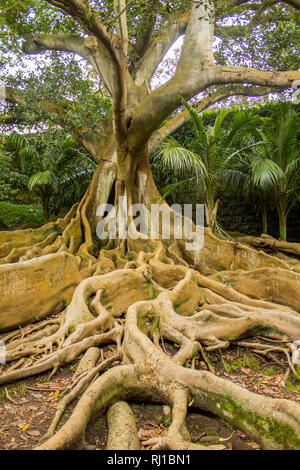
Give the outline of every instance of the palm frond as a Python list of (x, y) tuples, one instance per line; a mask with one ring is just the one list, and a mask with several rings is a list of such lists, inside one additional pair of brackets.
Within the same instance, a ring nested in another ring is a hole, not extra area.
[(207, 176), (207, 172), (204, 164), (200, 156), (189, 150), (180, 145), (178, 141), (172, 137), (168, 137), (168, 138), (164, 140), (156, 150), (153, 157), (154, 161), (158, 160), (162, 161), (164, 165), (171, 169), (177, 174), (183, 176), (187, 176), (194, 173), (198, 178), (202, 176)]
[(172, 193), (185, 189), (186, 185), (190, 183), (195, 183), (196, 181), (195, 177), (190, 177), (192, 178), (188, 178), (177, 181), (173, 183), (171, 183), (165, 186), (161, 189), (161, 193), (163, 197), (166, 197)]
[(250, 172), (245, 168), (237, 169), (239, 168), (228, 168), (223, 170), (222, 175), (222, 179), (223, 183), (227, 188), (229, 187), (233, 192), (237, 192), (245, 190), (249, 187), (251, 179)]
[(226, 147), (229, 148), (236, 142), (238, 138), (240, 139), (244, 137), (245, 135), (249, 135), (250, 130), (253, 132), (255, 126), (261, 119), (261, 118), (250, 113), (246, 112), (242, 110), (233, 114), (233, 117), (230, 131), (227, 137), (227, 142)]
[(231, 165), (234, 164), (235, 160), (235, 157), (238, 155), (245, 153), (247, 150), (252, 149), (255, 147), (258, 147), (265, 143), (262, 141), (258, 141), (260, 142), (255, 142), (251, 144), (243, 146), (237, 150), (232, 151), (226, 158), (225, 162), (225, 166)]
[(190, 114), (192, 122), (195, 128), (198, 135), (199, 136), (201, 136), (206, 133), (205, 132), (204, 125), (201, 117), (195, 109), (182, 97), (180, 97), (183, 103)]
[(51, 186), (55, 185), (55, 175), (49, 170), (44, 170), (46, 171), (36, 173), (30, 177), (28, 185), (29, 190), (32, 191), (35, 186), (47, 186), (45, 185)]
[(212, 134), (215, 139), (218, 136), (221, 129), (224, 121), (227, 116), (230, 112), (232, 110), (223, 108), (223, 109), (220, 110), (217, 116), (213, 127), (213, 131)]
[(277, 163), (272, 160), (268, 158), (255, 157), (251, 163), (253, 177), (253, 181), (256, 186), (260, 186), (262, 188), (269, 188), (275, 185), (280, 179), (284, 178), (284, 174), (281, 169), (277, 164)]
[(293, 159), (293, 156), (296, 149), (297, 141), (298, 130), (297, 119), (297, 114), (293, 110), (289, 110), (287, 114), (281, 116), (281, 118), (278, 136), (278, 162), (281, 168), (284, 170), (288, 164), (291, 159)]
[(70, 163), (73, 165), (84, 166), (87, 168), (96, 169), (97, 165), (93, 159), (86, 152), (81, 149), (78, 149), (74, 147), (70, 147), (65, 149), (55, 163), (54, 168), (55, 172), (58, 173), (66, 168)]
[(25, 137), (21, 135), (16, 132), (12, 132), (7, 138), (7, 143), (10, 148), (15, 152), (19, 158), (19, 162), (22, 172), (28, 175), (32, 173), (36, 167), (36, 160), (38, 160), (38, 154), (34, 146), (31, 145)]
[(289, 163), (285, 171), (286, 181), (286, 188), (287, 192), (294, 192), (298, 199), (298, 192), (300, 195), (300, 155), (293, 160)]

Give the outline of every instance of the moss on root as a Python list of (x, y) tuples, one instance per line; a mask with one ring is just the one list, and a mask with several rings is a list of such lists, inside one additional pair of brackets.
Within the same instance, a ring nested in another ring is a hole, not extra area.
[(297, 435), (294, 429), (286, 423), (280, 422), (272, 417), (264, 416), (246, 407), (229, 395), (225, 395), (221, 396), (210, 392), (206, 392), (208, 398), (212, 405), (218, 410), (218, 414), (223, 415), (225, 419), (229, 421), (238, 428), (243, 429), (247, 428), (256, 440), (266, 447), (266, 442), (268, 442), (268, 448), (281, 448), (285, 450), (300, 450), (300, 435)]
[[(182, 264), (176, 265), (169, 262), (168, 247), (159, 241), (155, 249), (146, 242), (136, 247), (136, 261), (128, 266), (122, 247), (103, 250), (98, 260), (86, 258), (87, 244), (81, 250), (83, 261), (79, 264), (78, 257), (60, 252), (49, 259), (59, 258), (59, 266), (53, 265), (53, 273), (71, 271), (65, 267), (67, 257), (78, 278), (70, 280), (77, 285), (69, 306), (53, 326), (40, 324), (39, 338), (31, 337), (29, 330), (25, 348), (20, 346), (18, 336), (11, 343), (9, 362), (27, 357), (38, 358), (44, 353), (43, 361), (25, 367), (21, 361), (19, 370), (5, 371), (0, 377), (1, 385), (49, 370), (56, 371), (60, 365), (73, 364), (77, 357), (89, 349), (113, 343), (117, 352), (106, 359), (102, 348), (103, 359), (84, 375), (76, 375), (73, 388), (63, 399), (51, 425), (49, 437), (40, 448), (54, 449), (75, 448), (82, 443), (89, 419), (99, 413), (103, 413), (116, 401), (129, 400), (158, 401), (172, 407), (172, 414), (165, 418), (166, 424), (172, 420), (166, 435), (155, 437), (149, 445), (159, 449), (195, 449), (195, 445), (184, 431), (188, 405), (215, 413), (223, 420), (240, 429), (267, 449), (300, 449), (300, 409), (297, 404), (257, 395), (210, 372), (194, 370), (196, 356), (200, 354), (200, 344), (207, 348), (208, 357), (212, 353), (212, 360), (221, 356), (221, 363), (226, 365), (218, 349), (228, 348), (230, 342), (264, 333), (286, 336), (291, 340), (300, 338), (300, 317), (281, 306), (251, 298), (188, 267), (182, 257)], [(229, 371), (246, 366), (253, 370), (261, 370), (261, 364), (247, 348), (241, 350), (241, 356), (228, 365)], [(79, 402), (67, 422), (55, 433), (66, 406), (80, 396)], [(30, 266), (30, 276), (35, 273), (37, 260), (32, 260), (24, 266)], [(293, 291), (298, 292), (300, 277), (293, 280)], [(95, 276), (89, 277), (93, 263), (97, 266)], [(165, 417), (160, 416), (155, 418), (161, 426)], [(41, 293), (49, 295), (48, 283)], [(61, 300), (66, 307), (66, 299), (65, 295)], [(55, 331), (49, 336), (49, 326)], [(216, 443), (217, 450), (225, 447)], [(102, 274), (103, 267), (109, 271)], [(51, 355), (47, 353), (55, 347)], [(45, 277), (42, 273), (43, 287)]]
[[(300, 381), (295, 378), (296, 377), (290, 376), (289, 377), (286, 384), (286, 389), (288, 390), (295, 391), (293, 390), (300, 391)], [(300, 365), (298, 365), (296, 369), (299, 375), (300, 375)]]

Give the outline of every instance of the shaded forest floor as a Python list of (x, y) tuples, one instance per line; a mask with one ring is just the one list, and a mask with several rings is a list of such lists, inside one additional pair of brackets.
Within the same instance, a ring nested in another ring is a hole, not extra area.
[[(75, 363), (61, 368), (49, 382), (49, 373), (36, 376), (5, 386), (0, 386), (0, 449), (14, 450), (21, 449), (31, 449), (40, 444), (58, 406), (60, 393), (70, 384), (80, 358)], [(242, 387), (260, 394), (276, 398), (285, 398), (300, 402), (300, 383), (290, 377), (286, 379), (287, 364), (283, 357), (274, 353), (274, 361), (270, 362), (244, 348), (232, 346), (226, 351), (221, 353), (217, 351), (207, 354), (207, 358), (215, 369), (216, 374), (234, 382)], [(201, 443), (205, 445), (220, 443), (225, 444), (227, 450), (251, 450), (260, 448), (258, 444), (248, 439), (244, 434), (227, 423), (209, 414), (200, 414), (194, 412), (192, 403), (190, 403), (187, 424), (193, 442)], [(171, 421), (169, 408), (154, 404), (130, 403), (136, 418), (139, 438), (143, 449), (143, 442), (150, 438), (165, 433)], [(107, 438), (107, 428), (105, 416), (98, 416), (91, 421), (87, 430), (87, 449), (93, 450), (100, 449), (105, 449)], [(105, 346), (103, 350), (104, 359), (110, 357), (115, 351), (115, 346)], [(64, 423), (78, 402), (74, 402), (63, 416), (60, 424)], [(206, 369), (207, 365), (202, 360), (195, 360), (194, 367), (198, 369)], [(170, 355), (174, 354), (173, 347), (166, 342), (164, 351)], [(262, 340), (258, 338), (253, 338), (249, 341), (257, 342)]]

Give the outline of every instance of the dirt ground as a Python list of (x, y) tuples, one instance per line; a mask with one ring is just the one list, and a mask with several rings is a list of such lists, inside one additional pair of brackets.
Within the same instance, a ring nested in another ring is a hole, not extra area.
[[(77, 363), (66, 366), (58, 371), (54, 377), (49, 381), (49, 373), (37, 376), (15, 383), (0, 387), (0, 449), (4, 450), (21, 449), (19, 450), (31, 449), (41, 443), (59, 402), (61, 392), (71, 383)], [(207, 358), (215, 369), (216, 374), (224, 377), (244, 387), (257, 393), (277, 398), (286, 398), (300, 402), (300, 383), (290, 378), (286, 380), (285, 373), (287, 369), (287, 365), (283, 357), (274, 356), (274, 362), (267, 361), (242, 348), (231, 347), (228, 351), (211, 353)], [(240, 431), (212, 415), (195, 413), (191, 402), (187, 421), (187, 425), (192, 441), (205, 445), (219, 443), (225, 444), (227, 450), (251, 450), (260, 448), (256, 442), (250, 440)], [(152, 437), (164, 434), (170, 423), (170, 411), (161, 405), (153, 404), (130, 403), (135, 416), (141, 445), (144, 450), (143, 442)], [(105, 416), (98, 416), (91, 421), (88, 427), (86, 437), (88, 450), (100, 450), (105, 449), (107, 438), (107, 428)], [(199, 369), (207, 369), (205, 361), (196, 360), (193, 366)], [(109, 357), (114, 351), (114, 346), (109, 346), (104, 349), (104, 357)], [(76, 404), (76, 400), (64, 415), (60, 424), (65, 421)], [(165, 348), (166, 353), (171, 354), (175, 352), (171, 346), (166, 343)]]

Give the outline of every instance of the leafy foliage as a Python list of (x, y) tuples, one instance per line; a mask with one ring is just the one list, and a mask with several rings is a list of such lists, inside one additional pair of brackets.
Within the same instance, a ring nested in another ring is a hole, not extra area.
[(178, 177), (184, 177), (183, 179), (167, 185), (162, 191), (165, 196), (171, 192), (175, 191), (184, 186), (188, 181), (196, 186), (205, 197), (206, 205), (206, 215), (207, 223), (217, 231), (220, 231), (216, 219), (217, 206), (216, 197), (219, 189), (230, 172), (232, 164), (236, 156), (257, 143), (242, 145), (246, 133), (257, 124), (258, 117), (244, 111), (237, 111), (233, 116), (229, 124), (229, 128), (225, 129), (224, 122), (230, 111), (222, 108), (217, 114), (213, 126), (204, 126), (202, 118), (187, 102), (183, 100), (185, 105), (189, 112), (194, 129), (194, 135), (186, 147), (182, 145), (173, 137), (168, 138), (158, 147), (153, 158), (154, 162), (159, 161), (165, 166), (172, 169)]
[(43, 211), (41, 206), (36, 204), (17, 204), (6, 201), (0, 201), (0, 228), (7, 229), (13, 229), (19, 226), (29, 225), (32, 226), (39, 225), (43, 223)]
[[(289, 211), (299, 202), (299, 180), (300, 176), (299, 161), (299, 119), (296, 105), (292, 105), (288, 102), (269, 102), (269, 103), (250, 108), (247, 112), (239, 112), (235, 108), (220, 112), (213, 111), (205, 112), (198, 118), (194, 110), (192, 111), (195, 119), (185, 125), (173, 134), (170, 144), (164, 142), (161, 149), (157, 150), (158, 155), (166, 150), (166, 159), (155, 156), (152, 165), (154, 174), (164, 195), (174, 202), (180, 193), (191, 192), (200, 200), (205, 199), (205, 187), (202, 180), (196, 177), (194, 167), (198, 162), (197, 156), (191, 165), (185, 157), (195, 150), (195, 134), (204, 135), (202, 129), (213, 135), (212, 129), (216, 127), (215, 135), (220, 135), (219, 145), (212, 146), (216, 153), (215, 166), (211, 166), (215, 175), (220, 171), (216, 188), (216, 197), (220, 196), (220, 190), (225, 190), (233, 195), (240, 194), (262, 215), (263, 225), (263, 232), (267, 234), (267, 214), (275, 209), (284, 215), (280, 216), (284, 227)], [(233, 148), (230, 156), (225, 156), (226, 147), (230, 141)], [(189, 151), (179, 163), (182, 148)], [(173, 160), (171, 155), (176, 145), (176, 150)], [(213, 124), (218, 122), (222, 123), (221, 127)], [(222, 113), (225, 117), (222, 121)], [(220, 158), (222, 154), (224, 159)]]
[(278, 112), (274, 114), (273, 119), (266, 121), (260, 133), (260, 144), (255, 148), (255, 152), (246, 153), (235, 161), (235, 174), (232, 181), (235, 186), (245, 187), (246, 183), (258, 195), (261, 201), (261, 205), (263, 209), (271, 203), (277, 210), (279, 217), (281, 239), (286, 240), (286, 220), (290, 211), (299, 199), (300, 195), (300, 165), (299, 142), (299, 115), (296, 110), (292, 109), (290, 103), (282, 103)]
[(88, 185), (96, 165), (86, 151), (77, 147), (76, 142), (69, 138), (62, 141), (62, 132), (58, 130), (48, 131), (43, 134), (25, 137), (14, 132), (6, 138), (5, 146), (0, 163), (2, 167), (2, 184), (7, 186), (6, 193), (2, 190), (2, 199), (8, 199), (23, 191), (31, 192), (27, 197), (38, 197), (45, 204), (50, 205), (52, 211), (56, 212), (63, 208), (68, 208), (81, 197)]

